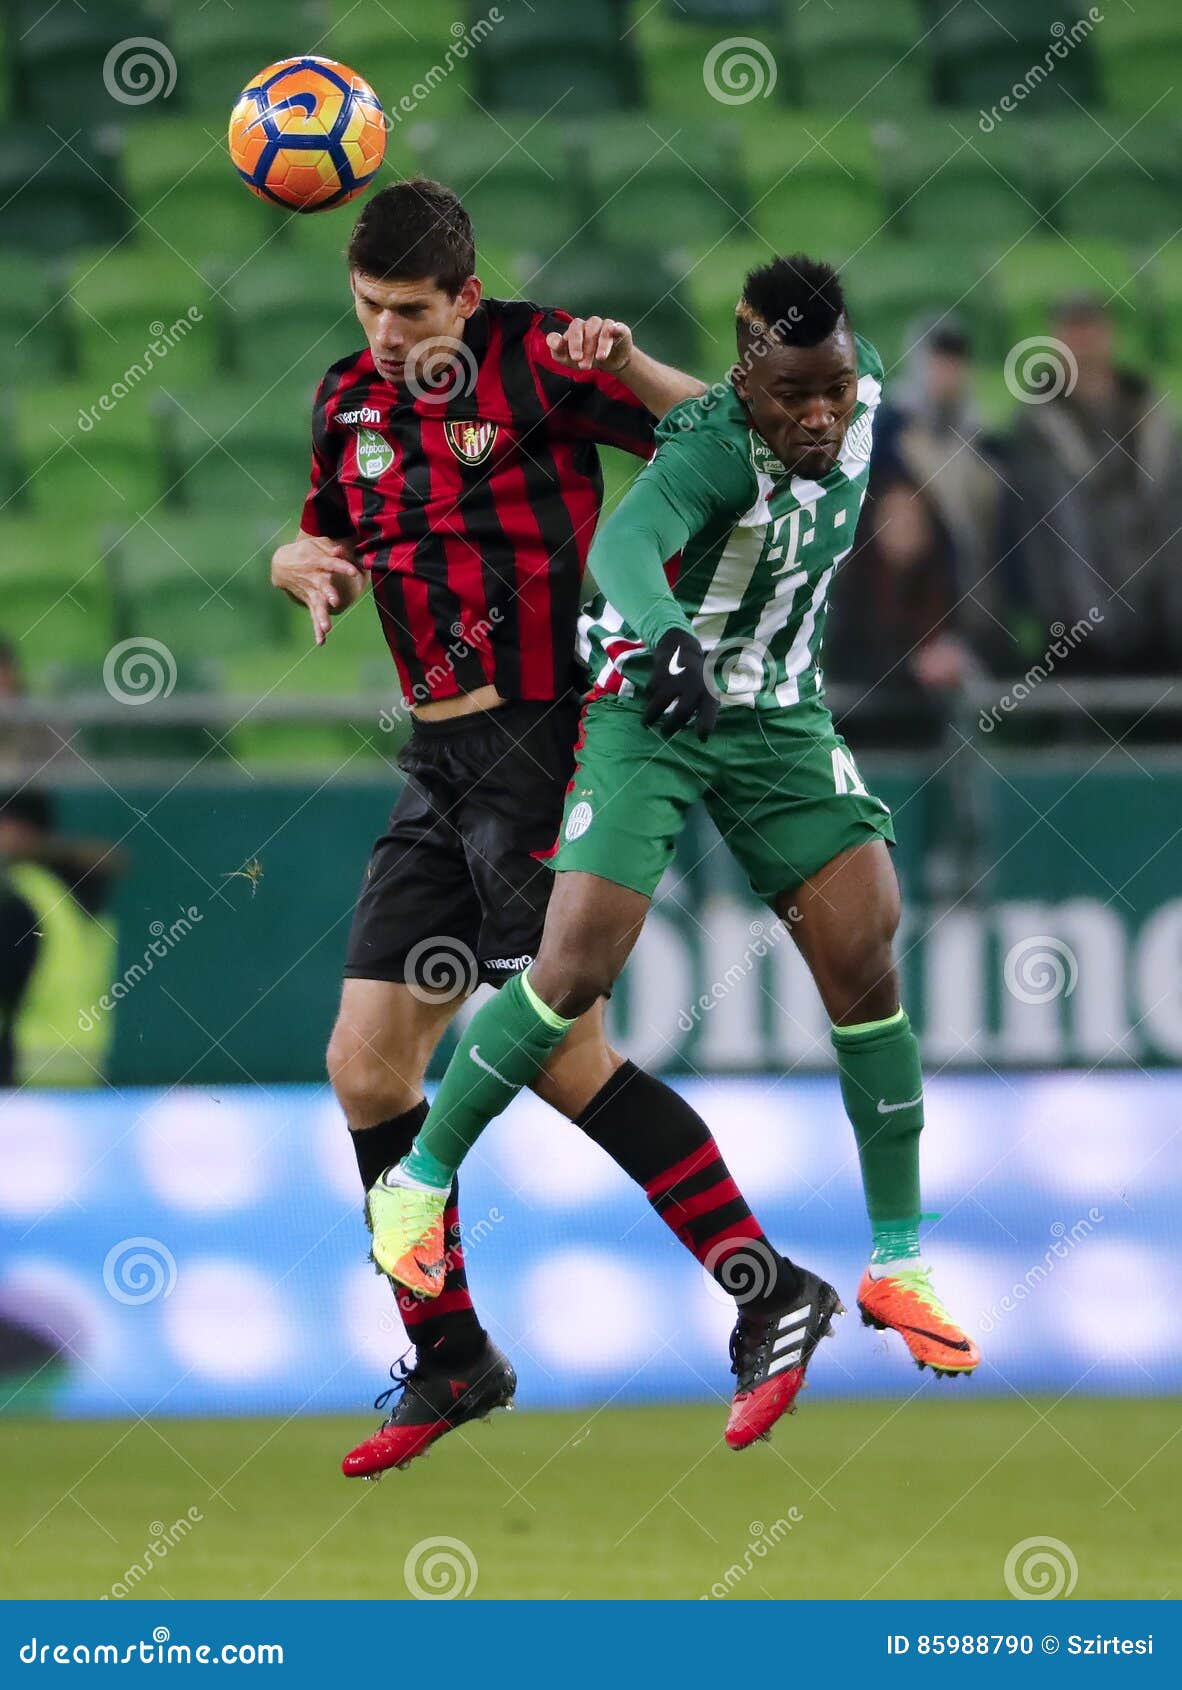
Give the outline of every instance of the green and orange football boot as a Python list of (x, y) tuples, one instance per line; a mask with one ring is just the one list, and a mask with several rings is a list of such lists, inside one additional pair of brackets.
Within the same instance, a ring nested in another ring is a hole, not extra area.
[(954, 1321), (932, 1288), (929, 1268), (917, 1262), (914, 1267), (902, 1267), (883, 1277), (873, 1278), (868, 1268), (858, 1288), (857, 1299), (864, 1325), (898, 1332), (920, 1369), (930, 1367), (939, 1375), (969, 1374), (979, 1366), (980, 1354), (975, 1344)]
[(389, 1168), (369, 1190), (366, 1201), (366, 1218), (372, 1238), (371, 1259), (377, 1268), (394, 1281), (428, 1298), (436, 1298), (443, 1289), (447, 1266), (444, 1219), (449, 1192), (391, 1182), (390, 1176), (397, 1171)]

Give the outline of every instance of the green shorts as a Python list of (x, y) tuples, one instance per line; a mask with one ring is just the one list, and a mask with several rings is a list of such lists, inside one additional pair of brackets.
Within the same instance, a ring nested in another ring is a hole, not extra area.
[(551, 868), (588, 872), (651, 897), (671, 859), (687, 810), (700, 799), (759, 897), (768, 902), (800, 885), (841, 852), (876, 836), (895, 844), (888, 806), (867, 791), (851, 755), (823, 704), (807, 702), (777, 712), (725, 707), (710, 740), (701, 744), (692, 728), (668, 735), (642, 724), (643, 702), (598, 699), (586, 706), (576, 765)]

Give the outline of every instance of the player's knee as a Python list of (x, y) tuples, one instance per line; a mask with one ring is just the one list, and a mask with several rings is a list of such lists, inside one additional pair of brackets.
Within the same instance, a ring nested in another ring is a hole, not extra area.
[(364, 1127), (404, 1112), (413, 1106), (419, 1094), (408, 1081), (402, 1079), (395, 1067), (385, 1061), (358, 1029), (338, 1022), (331, 1036), (326, 1054), (326, 1067), (334, 1092), (351, 1128)]
[(850, 947), (833, 959), (830, 974), (830, 1010), (835, 1020), (846, 1023), (881, 1019), (894, 1014), (899, 1002), (898, 977), (894, 962), (890, 937), (884, 937), (877, 943), (856, 948)]
[(549, 951), (544, 947), (529, 972), (530, 984), (542, 999), (558, 1014), (570, 1020), (581, 1015), (611, 991), (615, 975), (608, 958), (596, 947), (579, 948), (554, 947)]

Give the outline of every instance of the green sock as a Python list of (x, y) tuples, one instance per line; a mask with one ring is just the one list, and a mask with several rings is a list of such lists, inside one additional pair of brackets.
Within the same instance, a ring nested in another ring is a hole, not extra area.
[(920, 1197), (918, 1144), (923, 1122), (921, 1065), (918, 1044), (905, 1011), (901, 1007), (892, 1017), (849, 1027), (834, 1026), (830, 1032), (837, 1056), (842, 1097), (857, 1140), (865, 1197), (873, 1237), (872, 1263), (919, 1256)]
[(403, 1166), (412, 1176), (434, 1185), (446, 1186), (486, 1125), (506, 1108), (522, 1087), (531, 1081), (573, 1024), (550, 1009), (530, 986), (527, 974), (516, 975), (473, 1018), (453, 1054), (426, 1119)]

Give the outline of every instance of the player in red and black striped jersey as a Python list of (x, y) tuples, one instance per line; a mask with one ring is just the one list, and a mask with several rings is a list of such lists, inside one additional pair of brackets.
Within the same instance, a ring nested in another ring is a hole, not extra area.
[[(470, 221), (456, 197), (438, 184), (416, 180), (385, 189), (367, 203), (348, 246), (350, 285), (368, 347), (330, 369), (314, 400), (312, 480), (297, 541), (275, 552), (272, 580), (309, 609), (317, 644), (329, 636), (332, 615), (353, 606), (369, 584), (414, 724), (400, 762), (407, 780), (370, 859), (350, 934), (341, 1006), (328, 1051), (329, 1073), (348, 1122), (366, 1191), (405, 1154), (426, 1114), (422, 1082), (434, 1048), (465, 995), (482, 981), (500, 985), (534, 960), (552, 880), (542, 861), (556, 833), (573, 762), (578, 710), (575, 631), (582, 573), (603, 496), (598, 444), (651, 455), (655, 419), (703, 385), (641, 353), (625, 325), (482, 296)], [(600, 1004), (578, 1022), (538, 1076), (533, 1089), (596, 1140), (644, 1188), (659, 1216), (741, 1304), (739, 1327), (757, 1334), (801, 1301), (802, 1274), (766, 1240), (700, 1117), (675, 1093), (625, 1060), (606, 1043)], [(368, 1476), (415, 1458), (443, 1433), (512, 1399), (514, 1374), (479, 1324), (467, 1289), (454, 1188), (431, 1302), (399, 1288), (399, 1306), (418, 1353), (391, 1421), (344, 1460), (346, 1474)], [(792, 1401), (783, 1378), (753, 1401), (741, 1366), (740, 1391), (728, 1439), (739, 1447), (765, 1432)]]

